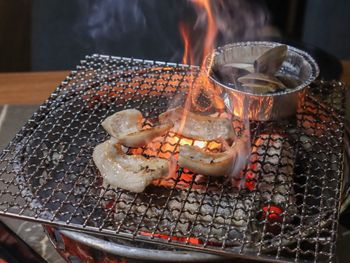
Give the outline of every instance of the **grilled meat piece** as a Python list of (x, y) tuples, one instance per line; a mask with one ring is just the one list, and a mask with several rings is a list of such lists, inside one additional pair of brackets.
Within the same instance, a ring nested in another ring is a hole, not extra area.
[(128, 109), (116, 113), (110, 116), (103, 121), (102, 125), (106, 131), (120, 143), (126, 146), (131, 147), (139, 147), (144, 145), (150, 142), (157, 137), (164, 135), (167, 132), (173, 127), (173, 123), (169, 122), (161, 125), (146, 129), (142, 129), (142, 123), (143, 117), (141, 112), (135, 109)]
[(122, 188), (134, 192), (141, 192), (154, 180), (168, 175), (169, 168), (168, 161), (160, 158), (150, 158), (148, 159), (139, 155), (127, 155), (123, 152), (120, 144), (116, 144), (116, 139), (111, 139), (96, 146), (93, 153), (93, 159), (103, 178), (103, 185), (106, 186), (110, 185), (113, 188)]
[(159, 115), (159, 119), (161, 124), (172, 122), (174, 125), (171, 130), (184, 136), (190, 138), (200, 140), (204, 140), (208, 141), (220, 139), (229, 140), (233, 141), (235, 137), (235, 133), (230, 120), (225, 118), (206, 116), (201, 115), (190, 112), (180, 107), (176, 107), (178, 108), (171, 109)]

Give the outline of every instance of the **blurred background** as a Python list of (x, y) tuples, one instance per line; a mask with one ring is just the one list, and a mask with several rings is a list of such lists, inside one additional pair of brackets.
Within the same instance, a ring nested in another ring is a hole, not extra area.
[[(186, 0), (33, 0), (0, 0), (0, 72), (24, 71), (61, 70), (73, 69), (85, 55), (95, 53), (178, 62), (181, 61), (183, 46), (178, 27), (180, 21), (186, 20), (191, 23), (195, 31), (200, 21), (193, 21), (194, 11)], [(326, 76), (333, 77), (340, 74), (341, 67), (337, 60), (350, 59), (350, 31), (348, 27), (350, 20), (348, 13), (350, 9), (350, 0), (288, 0), (284, 1), (274, 0), (219, 0), (225, 3), (216, 10), (221, 17), (231, 16), (222, 22), (221, 32), (226, 36), (220, 39), (217, 44), (244, 40), (263, 39), (272, 39), (298, 46), (312, 53), (321, 65), (327, 65), (327, 72), (323, 72)]]

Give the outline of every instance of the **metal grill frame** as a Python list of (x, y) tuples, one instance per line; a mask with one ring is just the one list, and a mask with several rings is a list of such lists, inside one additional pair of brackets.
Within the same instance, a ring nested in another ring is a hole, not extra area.
[[(291, 145), (296, 155), (294, 171), (301, 171), (300, 181), (293, 181), (293, 189), (296, 193), (297, 219), (299, 227), (294, 232), (287, 229), (288, 212), (283, 212), (283, 221), (272, 224), (281, 227), (281, 233), (272, 238), (267, 229), (271, 223), (265, 218), (259, 221), (256, 215), (258, 208), (249, 208), (249, 219), (263, 229), (247, 231), (248, 225), (244, 227), (242, 237), (237, 239), (241, 246), (231, 246), (228, 234), (235, 226), (229, 226), (218, 245), (213, 243), (220, 234), (211, 234), (217, 227), (214, 221), (221, 216), (219, 210), (224, 197), (232, 198), (233, 194), (250, 198), (254, 205), (257, 201), (257, 191), (244, 191), (236, 192), (221, 181), (210, 178), (197, 185), (216, 188), (219, 192), (198, 192), (195, 188), (197, 175), (188, 174), (189, 181), (183, 180), (181, 169), (170, 187), (160, 187), (168, 190), (161, 194), (145, 191), (149, 198), (148, 202), (137, 204), (139, 195), (129, 194), (123, 190), (104, 189), (100, 185), (101, 179), (89, 156), (94, 145), (105, 140), (107, 135), (100, 126), (101, 121), (116, 110), (137, 107), (151, 120), (167, 109), (168, 103), (178, 96), (184, 97), (193, 79), (199, 71), (197, 67), (176, 64), (98, 55), (93, 55), (86, 58), (60, 85), (20, 131), (0, 155), (0, 215), (13, 217), (101, 235), (219, 254), (270, 261), (321, 260), (331, 261), (334, 257), (340, 192), (343, 173), (343, 154), (342, 147), (344, 119), (344, 84), (336, 82), (316, 82), (307, 94), (305, 107), (292, 121), (257, 123), (251, 123), (253, 143), (260, 134), (283, 134), (281, 142), (292, 141)], [(191, 193), (199, 200), (199, 210), (207, 201), (207, 195), (214, 201), (212, 220), (200, 222), (209, 231), (199, 244), (190, 243), (197, 220), (198, 214), (194, 222), (182, 217), (186, 212), (188, 200)], [(179, 198), (180, 209), (168, 231), (160, 231), (159, 226), (166, 210), (155, 216), (157, 222), (154, 228), (148, 231), (151, 235), (142, 235), (143, 223), (156, 198), (165, 200), (165, 206), (172, 200)], [(137, 218), (133, 230), (126, 216), (141, 205), (146, 207), (145, 211), (135, 214)], [(116, 220), (115, 209), (120, 201), (125, 205), (117, 208), (125, 215), (118, 225), (110, 222)], [(185, 223), (193, 223), (186, 235), (179, 228)], [(80, 190), (82, 197), (79, 202), (71, 202), (70, 197), (79, 195)], [(84, 190), (85, 174), (90, 174), (89, 186)], [(249, 240), (261, 230), (262, 234), (257, 242)], [(171, 237), (180, 235), (188, 238), (180, 241)], [(62, 211), (66, 205), (72, 206), (73, 211)], [(318, 211), (311, 216), (306, 213), (308, 209)], [(307, 204), (311, 200), (321, 199), (317, 204)], [(185, 198), (174, 195), (178, 190)], [(110, 201), (114, 202), (111, 208), (105, 205)], [(239, 120), (235, 128), (240, 131)], [(325, 174), (318, 179), (323, 168)], [(251, 249), (250, 244), (255, 244), (257, 248)], [(232, 212), (241, 208), (234, 207)], [(231, 213), (225, 220), (232, 218)], [(165, 234), (167, 238), (158, 238)], [(62, 169), (64, 176), (59, 175)], [(322, 212), (323, 208), (329, 213)]]

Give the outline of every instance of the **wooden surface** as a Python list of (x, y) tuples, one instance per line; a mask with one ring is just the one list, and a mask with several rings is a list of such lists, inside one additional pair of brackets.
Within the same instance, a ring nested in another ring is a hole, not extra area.
[[(68, 71), (56, 71), (52, 72), (44, 72), (22, 73), (0, 73), (0, 104), (41, 104), (51, 93), (65, 78), (69, 73)], [(349, 84), (350, 84), (350, 60), (348, 61), (343, 61), (343, 71), (342, 80)]]
[(69, 73), (68, 71), (57, 71), (53, 72), (44, 72), (22, 73), (0, 73), (0, 104), (41, 104), (46, 99), (47, 99), (52, 92), (65, 78)]

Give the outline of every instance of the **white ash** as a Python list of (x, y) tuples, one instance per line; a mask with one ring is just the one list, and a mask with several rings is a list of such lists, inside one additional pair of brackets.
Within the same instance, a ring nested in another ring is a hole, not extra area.
[(247, 225), (248, 221), (247, 211), (251, 209), (252, 203), (251, 199), (248, 197), (241, 200), (237, 198), (232, 198), (232, 196), (228, 196), (224, 197), (219, 200), (219, 195), (205, 196), (203, 201), (203, 195), (194, 192), (190, 193), (186, 199), (187, 192), (182, 192), (179, 199), (173, 199), (170, 201), (168, 206), (172, 212), (174, 217), (181, 217), (186, 219), (193, 223), (196, 221), (199, 222), (211, 222), (215, 224), (230, 225), (237, 227), (243, 227)]
[(271, 135), (264, 134), (259, 136), (255, 143), (252, 154), (251, 161), (257, 165), (251, 169), (256, 174), (257, 188), (261, 194), (260, 195), (263, 202), (271, 202), (278, 205), (285, 206), (290, 200), (294, 194), (293, 187), (294, 164), (295, 158), (294, 149), (286, 139), (280, 135), (277, 134)]
[(221, 239), (226, 238), (232, 241), (242, 238), (243, 230), (248, 227), (249, 219), (248, 211), (252, 209), (253, 203), (251, 197), (231, 194), (226, 194), (219, 198), (219, 195), (213, 194), (203, 197), (204, 193), (194, 192), (190, 192), (187, 197), (187, 192), (183, 191), (179, 191), (171, 198), (168, 203), (163, 203), (163, 201), (155, 200), (149, 204), (139, 197), (134, 200), (134, 194), (123, 193), (116, 204), (113, 216), (116, 225), (121, 223), (136, 227), (143, 217), (140, 231), (152, 231), (156, 229), (157, 233), (172, 234), (176, 236), (188, 236), (195, 237), (212, 242), (222, 242)]

